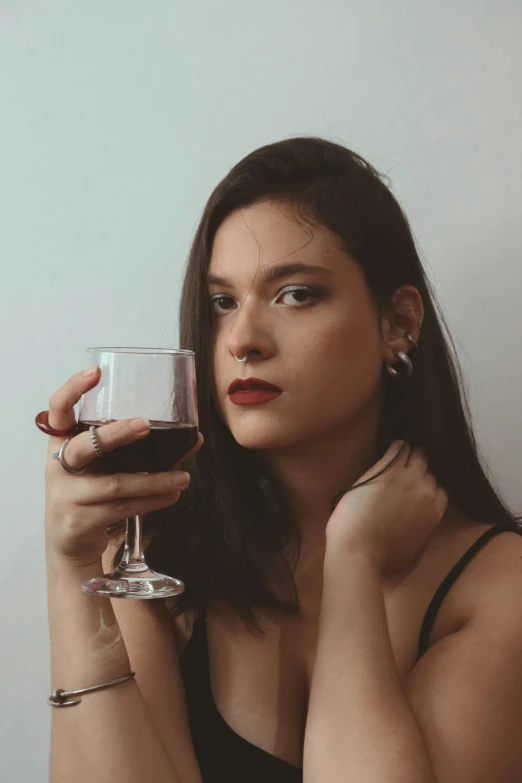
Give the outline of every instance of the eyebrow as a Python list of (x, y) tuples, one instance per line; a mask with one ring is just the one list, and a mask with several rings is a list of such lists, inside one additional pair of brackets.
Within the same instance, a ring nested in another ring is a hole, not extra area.
[[(286, 264), (274, 265), (267, 268), (264, 275), (264, 280), (268, 282), (299, 273), (303, 273), (318, 277), (332, 277), (332, 271), (324, 267), (306, 264), (302, 262), (295, 262)], [(213, 285), (232, 286), (233, 282), (224, 277), (210, 273), (207, 273), (207, 285)]]

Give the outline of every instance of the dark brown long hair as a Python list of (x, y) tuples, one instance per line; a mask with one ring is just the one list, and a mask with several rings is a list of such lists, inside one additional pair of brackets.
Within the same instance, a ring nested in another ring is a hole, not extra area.
[[(521, 520), (510, 511), (493, 486), (480, 461), (472, 427), (469, 406), (456, 353), (444, 316), (422, 266), (407, 218), (384, 180), (388, 179), (356, 153), (339, 144), (319, 137), (291, 138), (259, 148), (237, 163), (211, 193), (195, 234), (185, 271), (179, 314), (180, 347), (195, 351), (199, 420), (199, 428), (205, 438), (203, 448), (179, 467), (191, 471), (191, 487), (174, 507), (147, 515), (144, 525), (147, 539), (147, 560), (152, 568), (182, 579), (187, 587), (170, 614), (175, 617), (192, 606), (201, 610), (217, 597), (236, 609), (245, 623), (263, 633), (254, 608), (270, 608), (289, 613), (300, 612), (293, 575), (300, 548), (299, 529), (274, 475), (266, 468), (262, 453), (239, 446), (219, 416), (213, 400), (213, 317), (206, 281), (214, 237), (222, 221), (235, 210), (269, 198), (293, 208), (297, 220), (326, 227), (341, 238), (345, 250), (360, 266), (376, 312), (390, 304), (392, 294), (402, 285), (416, 286), (423, 300), (424, 318), (417, 348), (410, 353), (414, 368), (412, 376), (393, 379), (382, 366), (383, 395), (377, 450), (381, 457), (395, 438), (426, 450), (431, 471), (448, 495), (449, 503), (476, 521), (513, 528)], [(282, 548), (293, 551), (292, 563), (282, 557)]]

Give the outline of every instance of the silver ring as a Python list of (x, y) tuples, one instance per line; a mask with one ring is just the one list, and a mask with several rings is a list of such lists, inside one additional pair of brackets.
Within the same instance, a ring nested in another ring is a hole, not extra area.
[(75, 475), (80, 475), (86, 470), (88, 466), (86, 466), (80, 470), (77, 471), (70, 468), (65, 461), (64, 454), (65, 449), (67, 445), (70, 441), (70, 439), (66, 439), (61, 446), (59, 451), (52, 454), (52, 459), (58, 460), (63, 468), (69, 473)]
[(96, 434), (96, 428), (93, 424), (89, 428), (89, 432), (90, 438), (98, 458), (103, 458), (104, 454), (100, 447)]

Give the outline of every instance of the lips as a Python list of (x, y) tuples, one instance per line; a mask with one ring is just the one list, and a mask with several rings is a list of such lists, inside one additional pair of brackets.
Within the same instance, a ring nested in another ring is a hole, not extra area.
[(255, 389), (260, 390), (275, 391), (279, 392), (282, 391), (280, 388), (266, 381), (257, 378), (239, 379), (235, 378), (229, 386), (228, 393), (230, 395), (237, 391), (246, 390), (253, 390)]

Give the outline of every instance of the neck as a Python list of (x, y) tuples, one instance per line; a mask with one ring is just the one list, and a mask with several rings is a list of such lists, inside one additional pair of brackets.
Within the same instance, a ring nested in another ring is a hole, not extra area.
[(270, 467), (278, 478), (300, 528), (303, 557), (324, 551), (326, 525), (333, 512), (332, 503), (337, 494), (350, 488), (357, 480), (381, 455), (376, 453), (378, 425), (378, 409), (374, 406), (355, 423), (351, 421), (345, 428), (337, 427), (334, 431), (306, 441), (300, 440), (295, 445), (269, 452), (267, 456)]

